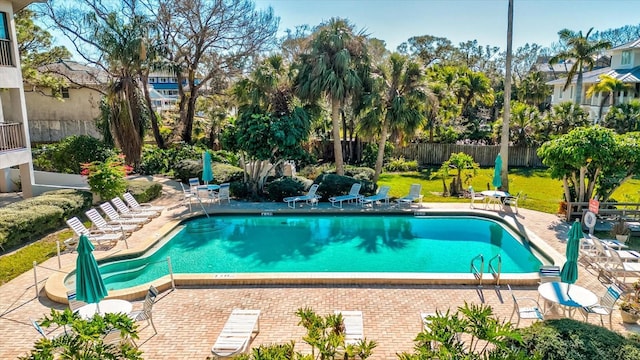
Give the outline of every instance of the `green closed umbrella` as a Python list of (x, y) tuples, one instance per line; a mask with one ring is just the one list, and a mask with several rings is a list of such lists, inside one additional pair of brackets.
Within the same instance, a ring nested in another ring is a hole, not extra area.
[(102, 278), (96, 261), (92, 252), (94, 248), (86, 235), (81, 235), (79, 241), (77, 248), (78, 256), (76, 262), (76, 299), (88, 303), (98, 303), (108, 295), (107, 291)]
[(501, 154), (498, 154), (495, 161), (494, 173), (492, 181), (492, 185), (497, 189), (501, 187), (502, 184), (501, 179), (501, 175), (502, 161)]
[(578, 267), (577, 262), (579, 250), (579, 243), (582, 236), (582, 231), (581, 224), (576, 220), (572, 225), (569, 232), (566, 251), (566, 256), (567, 260), (564, 265), (561, 271), (561, 281), (571, 284), (575, 283), (578, 277)]
[(212, 170), (211, 161), (211, 156), (209, 152), (208, 151), (204, 151), (203, 156), (203, 168), (202, 179), (205, 184), (212, 182), (214, 178)]

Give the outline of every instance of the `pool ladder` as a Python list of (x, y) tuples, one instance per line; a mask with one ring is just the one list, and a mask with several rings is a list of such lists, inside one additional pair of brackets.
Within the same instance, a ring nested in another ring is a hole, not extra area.
[[(497, 254), (489, 261), (488, 270), (496, 281), (496, 288), (500, 288), (500, 279), (502, 262), (500, 254)], [(497, 266), (493, 264), (497, 261)]]
[[(482, 289), (482, 283), (484, 268), (484, 258), (482, 254), (479, 254), (471, 260), (470, 266), (470, 270), (471, 272), (478, 281), (478, 287)], [(478, 261), (480, 262), (480, 266), (475, 266)]]

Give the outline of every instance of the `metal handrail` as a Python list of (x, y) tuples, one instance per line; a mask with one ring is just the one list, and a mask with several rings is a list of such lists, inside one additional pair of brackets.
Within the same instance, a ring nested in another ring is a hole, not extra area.
[[(470, 271), (479, 282), (477, 286), (482, 287), (482, 281), (484, 269), (484, 258), (482, 254), (479, 254), (471, 260), (470, 267)], [(480, 259), (480, 267), (478, 268), (475, 264), (476, 260)]]
[[(500, 279), (502, 262), (500, 253), (496, 255), (490, 259), (488, 267), (488, 270), (496, 280), (496, 287), (500, 288)], [(496, 259), (497, 261), (497, 271), (493, 263)]]

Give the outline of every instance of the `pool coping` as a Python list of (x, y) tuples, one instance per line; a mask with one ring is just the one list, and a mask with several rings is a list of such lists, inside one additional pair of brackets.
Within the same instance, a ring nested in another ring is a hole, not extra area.
[[(322, 273), (227, 273), (205, 274), (200, 273), (174, 274), (172, 279), (167, 275), (148, 283), (126, 289), (110, 291), (108, 298), (135, 300), (144, 297), (151, 284), (161, 291), (177, 286), (196, 286), (293, 285), (479, 285), (478, 280), (470, 273), (347, 273)], [(538, 236), (511, 217), (499, 215), (493, 212), (477, 209), (415, 209), (405, 210), (383, 209), (374, 212), (378, 215), (391, 214), (404, 214), (408, 216), (430, 216), (456, 214), (489, 218), (505, 223), (523, 235), (532, 246), (536, 256), (545, 264), (560, 265), (565, 261), (564, 257)], [(137, 247), (104, 253), (95, 258), (99, 262), (112, 257), (134, 256), (143, 253), (156, 244), (161, 238), (175, 229), (184, 220), (205, 215), (201, 212), (193, 212), (175, 219), (170, 219), (150, 236), (146, 237)], [(49, 277), (45, 284), (44, 290), (48, 298), (59, 303), (67, 303), (64, 281), (68, 274), (75, 270), (76, 265), (72, 264)], [(508, 283), (514, 285), (538, 285), (540, 275), (536, 272), (520, 274), (502, 274), (498, 285)], [(241, 209), (234, 211), (225, 211), (219, 213), (230, 214), (268, 215), (273, 214), (302, 213), (296, 209)], [(355, 214), (367, 214), (366, 209), (356, 208), (352, 209), (317, 209), (312, 213)], [(481, 285), (496, 285), (496, 281), (486, 272)]]

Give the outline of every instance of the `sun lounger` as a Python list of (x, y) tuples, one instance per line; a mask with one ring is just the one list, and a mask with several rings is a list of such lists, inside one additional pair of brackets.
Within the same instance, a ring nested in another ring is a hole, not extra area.
[(130, 209), (135, 212), (155, 212), (159, 214), (166, 208), (162, 206), (155, 206), (148, 203), (144, 203), (140, 204), (131, 193), (123, 193), (123, 197)]
[(410, 188), (410, 190), (409, 194), (396, 200), (397, 201), (399, 205), (406, 205), (411, 206), (411, 204), (417, 200), (418, 200), (421, 205), (423, 196), (421, 193), (421, 184), (412, 184)]
[(100, 207), (110, 220), (119, 222), (123, 224), (145, 224), (151, 221), (151, 218), (141, 217), (124, 217), (119, 214), (113, 206), (108, 202), (100, 204)]
[(391, 187), (387, 186), (381, 186), (377, 194), (367, 197), (363, 197), (360, 201), (363, 206), (367, 204), (371, 204), (372, 208), (375, 203), (380, 201), (385, 203), (383, 204), (388, 205), (389, 205), (389, 197), (388, 193)]
[(106, 233), (103, 231), (91, 231), (85, 227), (83, 223), (76, 217), (73, 217), (65, 221), (78, 237), (84, 234), (88, 236), (90, 241), (93, 241), (100, 245), (104, 242), (115, 243), (119, 240), (124, 239), (123, 233)]
[(356, 201), (358, 203), (363, 196), (359, 194), (361, 187), (361, 183), (354, 183), (351, 188), (348, 194), (339, 196), (331, 197), (328, 199), (333, 207), (337, 207), (342, 208), (342, 204), (344, 201), (351, 202)]
[(624, 262), (617, 251), (611, 251), (610, 254), (609, 261), (599, 265), (599, 272), (600, 270), (599, 278), (604, 275), (606, 277), (611, 280), (619, 280), (619, 277), (622, 277), (622, 284), (627, 283), (626, 278), (629, 277), (636, 278), (640, 277), (640, 262)]
[(120, 213), (121, 215), (131, 217), (153, 218), (158, 216), (158, 212), (135, 212), (128, 207), (119, 197), (116, 197), (111, 200), (111, 202), (116, 208)]
[(107, 223), (107, 221), (100, 215), (96, 209), (93, 208), (86, 211), (85, 213), (90, 220), (97, 229), (108, 233), (113, 232), (121, 232), (124, 234), (130, 234), (135, 231), (141, 228), (141, 224), (127, 224), (115, 222)]
[(300, 201), (304, 201), (312, 206), (317, 205), (320, 196), (315, 194), (319, 186), (318, 184), (313, 184), (310, 188), (307, 194), (298, 196), (287, 197), (282, 200), (287, 203), (288, 208), (296, 208), (296, 202)]
[(364, 339), (363, 320), (362, 311), (335, 311), (335, 314), (340, 314), (342, 315), (345, 328), (345, 345), (354, 345), (358, 343)]
[(246, 310), (237, 309), (233, 310), (211, 350), (214, 356), (219, 357), (227, 357), (244, 352), (247, 348), (252, 334), (259, 332), (259, 320), (260, 310)]

